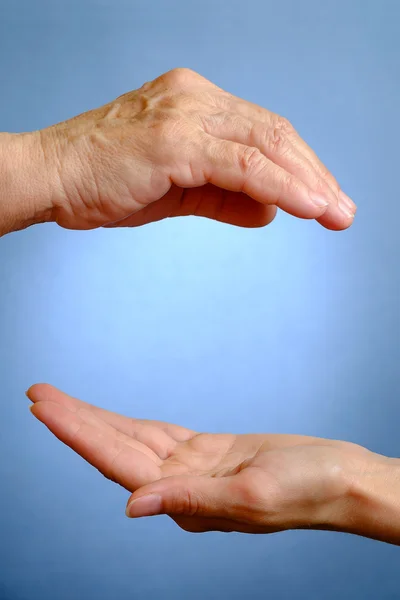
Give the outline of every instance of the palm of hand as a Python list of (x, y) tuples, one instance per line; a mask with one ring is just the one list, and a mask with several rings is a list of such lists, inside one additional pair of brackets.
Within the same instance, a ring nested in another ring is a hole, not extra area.
[(303, 436), (287, 435), (260, 435), (200, 434), (182, 427), (161, 422), (132, 419), (96, 407), (73, 398), (48, 385), (36, 385), (27, 393), (34, 404), (32, 411), (58, 438), (73, 449), (108, 478), (134, 493), (134, 498), (151, 492), (166, 495), (164, 512), (170, 515), (182, 528), (192, 531), (221, 530), (227, 531), (266, 532), (305, 526), (310, 522), (327, 520), (323, 512), (326, 501), (342, 494), (341, 484), (332, 476), (341, 466), (343, 446), (357, 455), (366, 451), (354, 445)]

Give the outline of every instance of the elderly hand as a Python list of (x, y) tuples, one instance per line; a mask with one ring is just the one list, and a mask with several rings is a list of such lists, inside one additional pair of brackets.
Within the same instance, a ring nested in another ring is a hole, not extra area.
[[(51, 220), (66, 228), (87, 229), (102, 226), (135, 226), (172, 216), (197, 215), (245, 227), (258, 227), (270, 223), (275, 216), (277, 207), (297, 217), (317, 220), (328, 229), (341, 230), (351, 225), (356, 209), (355, 204), (341, 191), (338, 183), (286, 119), (228, 93), (191, 70), (175, 69), (133, 91), (104, 106), (38, 132), (13, 136), (12, 143), (3, 151), (4, 159), (12, 155), (7, 172), (9, 182), (15, 182), (15, 165), (19, 168), (18, 188), (2, 190), (15, 202), (7, 208), (7, 215), (25, 198), (25, 205), (20, 209), (25, 218), (19, 224), (16, 215), (9, 228), (19, 228), (38, 221)], [(11, 138), (2, 136), (3, 143)]]
[(201, 532), (215, 530), (254, 533), (267, 533), (296, 528), (336, 529), (400, 544), (399, 461), (375, 454), (355, 444), (296, 435), (252, 435), (200, 434), (185, 428), (160, 422), (132, 419), (98, 408), (75, 399), (48, 385), (34, 385), (27, 393), (33, 403), (32, 412), (63, 442), (68, 445), (107, 477), (134, 493), (127, 505), (127, 516), (138, 517), (165, 514), (173, 518), (180, 527), (191, 532)]

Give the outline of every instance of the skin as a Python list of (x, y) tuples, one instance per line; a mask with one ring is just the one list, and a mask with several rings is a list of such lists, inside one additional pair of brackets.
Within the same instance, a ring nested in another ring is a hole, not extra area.
[[(352, 225), (357, 206), (341, 189), (337, 181), (286, 119), (230, 94), (188, 69), (175, 69), (104, 106), (45, 129), (23, 134), (0, 134), (0, 236), (38, 223), (54, 221), (64, 228), (79, 229), (121, 226), (134, 227), (173, 216), (196, 215), (244, 227), (260, 227), (272, 223), (278, 208), (302, 219), (316, 219), (324, 228), (340, 231)], [(400, 544), (400, 468), (398, 460), (380, 456), (354, 444), (292, 435), (232, 435), (200, 434), (175, 425), (127, 418), (80, 402), (47, 385), (35, 385), (29, 391), (33, 414), (63, 441), (106, 476), (132, 492), (126, 511), (132, 517), (168, 514), (185, 530), (196, 532), (213, 530), (264, 533), (297, 528), (335, 529)]]
[(173, 216), (196, 215), (244, 227), (260, 227), (271, 223), (279, 208), (297, 217), (318, 220), (324, 227), (335, 230), (345, 229), (352, 224), (356, 210), (354, 202), (342, 192), (337, 181), (286, 119), (228, 93), (190, 69), (175, 69), (103, 106), (42, 130), (18, 135), (0, 134), (0, 193), (1, 235), (39, 222), (54, 221), (64, 228), (89, 229), (104, 226), (136, 226)]
[(256, 435), (205, 434), (167, 423), (125, 417), (77, 400), (49, 385), (39, 383), (26, 392), (33, 404), (30, 411), (59, 439), (80, 455), (109, 479), (119, 484), (132, 493), (127, 506), (127, 515), (134, 518), (167, 514), (182, 528), (191, 532), (216, 531), (254, 533), (270, 533), (290, 529), (308, 528), (347, 531), (400, 545), (400, 461), (376, 454), (356, 444), (297, 435), (260, 434)]

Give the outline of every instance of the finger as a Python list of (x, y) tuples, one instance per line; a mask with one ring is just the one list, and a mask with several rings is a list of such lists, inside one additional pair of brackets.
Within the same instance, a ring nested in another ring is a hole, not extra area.
[(321, 224), (330, 229), (345, 229), (351, 225), (354, 219), (355, 211), (355, 206), (350, 199), (342, 201), (343, 192), (333, 191), (324, 178), (318, 172), (311, 163), (290, 140), (289, 137), (272, 130), (272, 135), (263, 122), (253, 122), (245, 117), (231, 113), (214, 113), (210, 112), (201, 116), (206, 132), (217, 137), (257, 148), (269, 159), (296, 177), (322, 198), (326, 198), (329, 204), (324, 214), (318, 219)]
[(143, 453), (157, 464), (161, 464), (159, 455), (148, 445), (135, 437), (129, 436), (114, 427), (98, 416), (93, 411), (86, 409), (84, 405), (78, 406), (69, 408), (69, 410), (79, 417), (83, 422), (101, 431), (102, 433)]
[[(164, 460), (169, 457), (176, 446), (177, 442), (170, 437), (165, 431), (150, 424), (145, 421), (141, 422), (126, 418), (114, 413), (100, 409), (94, 406), (68, 396), (49, 386), (50, 389), (40, 398), (58, 402), (90, 424), (115, 437), (134, 448), (140, 450), (157, 462), (158, 459)], [(37, 399), (37, 393), (33, 392), (33, 396)]]
[(168, 193), (162, 198), (148, 205), (139, 211), (119, 221), (103, 226), (108, 228), (113, 227), (134, 227), (161, 220), (170, 217), (195, 216), (203, 217), (236, 226), (248, 228), (264, 227), (274, 220), (276, 213), (276, 207), (263, 205), (242, 193), (224, 190), (210, 184), (190, 189), (186, 189), (176, 186), (172, 186)]
[(179, 442), (188, 440), (197, 433), (186, 428), (160, 421), (130, 418), (95, 406), (73, 397), (48, 384), (34, 384), (27, 392), (28, 398), (33, 402), (43, 401), (45, 400), (60, 404), (71, 410), (77, 410), (77, 408), (85, 408), (114, 427), (119, 431), (129, 436), (134, 437), (141, 428), (144, 423), (158, 429), (174, 440)]
[(189, 150), (186, 165), (182, 165), (182, 160), (177, 160), (178, 157), (172, 156), (170, 161), (173, 165), (170, 169), (169, 175), (174, 184), (183, 187), (196, 187), (207, 182), (227, 190), (244, 193), (257, 201), (267, 205), (275, 205), (296, 217), (305, 218), (316, 218), (321, 216), (330, 203), (311, 190), (301, 181), (265, 157), (258, 148), (247, 146), (233, 142), (218, 139), (203, 132), (200, 136), (200, 144), (193, 144)]
[(316, 219), (321, 225), (327, 229), (337, 231), (344, 230), (351, 226), (354, 220), (355, 214), (355, 210), (353, 213), (342, 201), (337, 204), (330, 204), (324, 214)]
[(213, 185), (206, 185), (201, 187), (185, 190), (185, 194), (178, 212), (174, 216), (181, 216), (192, 215), (202, 217), (210, 218), (217, 221), (246, 228), (252, 228), (263, 227), (269, 224), (274, 220), (277, 210), (276, 206), (270, 206), (262, 204), (250, 198), (244, 193), (228, 191), (217, 187)]
[(303, 154), (311, 163), (320, 176), (324, 178), (334, 194), (338, 195), (340, 187), (336, 179), (315, 153), (287, 120), (272, 112), (258, 105), (225, 92), (213, 95), (213, 99), (216, 105), (226, 109), (236, 114), (240, 114), (252, 120), (259, 120), (266, 124), (268, 128), (281, 130), (284, 129), (287, 135), (295, 146), (299, 148)]
[(32, 414), (39, 420), (61, 441), (72, 449), (109, 479), (118, 483), (131, 492), (144, 485), (158, 479), (161, 475), (160, 467), (142, 451), (135, 449), (96, 427), (84, 421), (78, 414), (71, 411), (59, 404), (47, 401), (42, 401), (35, 404), (31, 407)]
[(127, 504), (126, 513), (130, 518), (167, 514), (173, 517), (180, 516), (231, 519), (244, 523), (252, 523), (265, 508), (262, 499), (247, 491), (244, 484), (245, 478), (240, 475), (224, 477), (190, 476), (171, 476), (149, 485), (144, 486), (130, 497)]
[(41, 401), (49, 401), (61, 404), (69, 410), (78, 414), (88, 420), (88, 414), (92, 414), (95, 420), (92, 424), (97, 424), (102, 430), (101, 423), (119, 433), (120, 436), (124, 436), (123, 441), (135, 447), (139, 444), (140, 449), (146, 448), (145, 452), (154, 460), (156, 456), (163, 460), (167, 458), (176, 446), (176, 441), (165, 431), (161, 428), (147, 422), (133, 419), (99, 408), (69, 396), (53, 387), (45, 384), (41, 384), (31, 387), (27, 394), (34, 402)]
[(229, 496), (229, 488), (230, 478), (217, 478), (186, 476), (172, 476), (161, 480), (162, 485), (146, 485), (132, 495), (127, 504), (126, 513), (130, 518), (159, 515), (160, 514), (194, 516), (218, 516), (229, 517), (228, 508), (231, 503)]
[[(273, 132), (272, 139), (281, 139), (285, 138), (291, 142), (292, 146), (296, 147), (311, 164), (320, 178), (325, 181), (337, 199), (337, 209), (331, 206), (329, 211), (325, 212), (322, 217), (317, 219), (320, 224), (330, 229), (342, 229), (352, 222), (351, 216), (356, 213), (357, 208), (354, 202), (342, 191), (336, 179), (314, 152), (301, 137), (290, 123), (285, 119), (257, 105), (224, 92), (212, 96), (214, 105), (236, 114), (241, 115), (253, 121), (261, 121), (266, 125), (267, 129)], [(346, 218), (343, 224), (343, 212)]]
[(342, 213), (349, 219), (353, 220), (357, 210), (357, 206), (351, 198), (341, 190), (340, 186), (336, 179), (314, 152), (301, 137), (293, 127), (292, 132), (289, 137), (293, 145), (299, 148), (300, 150), (308, 159), (313, 166), (319, 177), (326, 181), (328, 185), (337, 199), (337, 209), (333, 212), (333, 206), (325, 212), (318, 221), (322, 225), (331, 229), (335, 229), (334, 224), (338, 217), (338, 210)]
[[(120, 432), (134, 438), (135, 429), (139, 428), (141, 424), (149, 424), (166, 432), (168, 436), (179, 442), (188, 441), (195, 436), (197, 432), (175, 425), (155, 420), (141, 420), (123, 416), (80, 400), (71, 396), (49, 384), (35, 384), (27, 391), (27, 395), (33, 403), (42, 402), (50, 402), (61, 405), (73, 412), (78, 412), (80, 408), (91, 412), (97, 417)], [(334, 441), (310, 436), (287, 434), (247, 434), (237, 437), (243, 445), (243, 451), (248, 450), (250, 442), (254, 445), (254, 453), (263, 446), (266, 451), (291, 446), (310, 444), (317, 442), (321, 444), (325, 442), (330, 445)]]
[(269, 159), (300, 179), (305, 184), (334, 204), (338, 203), (337, 193), (332, 191), (325, 179), (320, 176), (308, 158), (295, 146), (284, 132), (276, 128), (269, 127), (262, 121), (254, 121), (242, 115), (229, 112), (211, 110), (209, 107), (207, 111), (197, 111), (192, 115), (204, 128), (207, 133), (213, 136), (257, 148)]

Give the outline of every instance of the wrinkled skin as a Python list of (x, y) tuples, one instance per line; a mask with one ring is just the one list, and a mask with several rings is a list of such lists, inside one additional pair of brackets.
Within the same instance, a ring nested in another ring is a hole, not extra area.
[(102, 226), (136, 226), (173, 216), (197, 215), (245, 227), (265, 226), (275, 218), (277, 207), (297, 217), (317, 220), (328, 229), (340, 230), (351, 226), (356, 210), (355, 204), (341, 190), (336, 180), (286, 119), (228, 93), (189, 69), (175, 69), (134, 91), (127, 93), (106, 105), (36, 133), (40, 141), (51, 202), (46, 219), (53, 220), (65, 228), (86, 229)]

